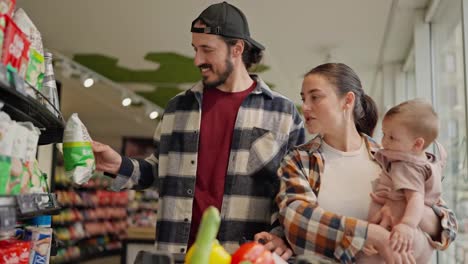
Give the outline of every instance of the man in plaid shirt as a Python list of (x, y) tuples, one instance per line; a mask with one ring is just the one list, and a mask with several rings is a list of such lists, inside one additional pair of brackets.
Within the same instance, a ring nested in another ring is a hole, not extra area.
[(173, 253), (185, 253), (194, 241), (203, 211), (212, 204), (220, 210), (222, 221), (217, 239), (231, 253), (239, 247), (239, 241), (243, 239), (252, 240), (257, 233), (264, 231), (269, 232), (268, 247), (288, 259), (292, 253), (282, 239), (283, 233), (277, 218), (278, 210), (273, 200), (279, 189), (279, 180), (276, 173), (281, 160), (290, 148), (304, 142), (303, 122), (294, 104), (284, 96), (272, 91), (257, 75), (249, 75), (248, 68), (260, 61), (264, 47), (251, 38), (246, 18), (240, 10), (225, 2), (209, 6), (192, 22), (192, 45), (195, 51), (194, 63), (201, 71), (202, 81), (169, 101), (154, 137), (156, 148), (154, 154), (144, 160), (138, 160), (122, 157), (108, 146), (95, 142), (93, 144), (98, 169), (116, 175), (112, 187), (117, 190), (125, 188), (141, 189), (156, 184), (159, 190), (161, 203), (158, 213), (156, 248)]

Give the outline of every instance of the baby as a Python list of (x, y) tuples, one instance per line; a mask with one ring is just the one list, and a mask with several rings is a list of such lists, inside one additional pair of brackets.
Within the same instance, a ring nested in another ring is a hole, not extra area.
[[(423, 243), (429, 243), (424, 234), (419, 227), (424, 223), (423, 214), (425, 205), (430, 206), (437, 202), (441, 195), (441, 179), (442, 169), (445, 165), (446, 153), (442, 146), (435, 141), (438, 134), (438, 118), (431, 105), (424, 101), (416, 99), (404, 102), (390, 109), (384, 116), (382, 126), (383, 136), (382, 143), (383, 149), (375, 154), (375, 158), (382, 168), (382, 172), (375, 183), (373, 195), (384, 199), (386, 205), (390, 206), (392, 215), (395, 222), (390, 224), (387, 228), (391, 228), (390, 242), (393, 249), (399, 251), (412, 250), (417, 263), (428, 263), (432, 254), (432, 250), (427, 250), (428, 246)], [(373, 202), (369, 211), (369, 221), (375, 223), (380, 220), (378, 213), (381, 206)], [(424, 151), (431, 143), (435, 143), (439, 153), (439, 157)]]

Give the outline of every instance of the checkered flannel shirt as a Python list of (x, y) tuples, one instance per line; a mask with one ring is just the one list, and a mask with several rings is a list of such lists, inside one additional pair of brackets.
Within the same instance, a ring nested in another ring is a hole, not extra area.
[[(284, 228), (286, 238), (296, 254), (320, 255), (346, 263), (356, 263), (356, 255), (363, 247), (366, 242), (368, 222), (354, 218), (338, 215), (321, 208), (317, 202), (317, 198), (320, 190), (320, 178), (324, 168), (325, 161), (322, 156), (320, 146), (322, 141), (320, 137), (316, 137), (307, 143), (293, 149), (284, 159), (278, 171), (280, 178), (280, 191), (276, 199), (279, 208), (280, 220)], [(440, 241), (429, 240), (433, 247), (440, 250), (446, 249), (455, 238), (457, 231), (457, 222), (454, 214), (441, 199), (433, 208), (435, 212), (441, 219), (442, 232)], [(374, 153), (381, 147), (371, 138), (363, 134), (369, 154), (373, 160)]]

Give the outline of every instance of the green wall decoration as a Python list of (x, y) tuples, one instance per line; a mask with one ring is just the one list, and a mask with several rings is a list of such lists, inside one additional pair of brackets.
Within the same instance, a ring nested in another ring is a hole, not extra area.
[[(135, 70), (126, 68), (118, 65), (118, 59), (100, 54), (75, 54), (74, 60), (113, 81), (121, 83), (137, 83), (155, 86), (156, 90), (149, 92), (138, 92), (138, 94), (164, 108), (170, 99), (183, 90), (179, 88), (179, 84), (195, 83), (200, 80), (200, 74), (199, 70), (193, 63), (193, 58), (172, 52), (150, 52), (144, 58), (146, 61), (155, 62), (155, 70)], [(260, 63), (251, 71), (257, 73), (267, 71), (269, 67)]]

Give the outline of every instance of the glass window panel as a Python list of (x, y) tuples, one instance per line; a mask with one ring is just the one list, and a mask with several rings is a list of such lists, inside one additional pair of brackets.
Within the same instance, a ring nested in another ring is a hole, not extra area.
[(438, 263), (468, 263), (468, 242), (468, 237), (464, 234), (468, 233), (468, 187), (466, 160), (466, 139), (465, 94), (463, 52), (463, 39), (461, 5), (461, 0), (441, 1), (433, 22), (431, 26), (432, 34), (435, 88), (434, 97), (434, 105), (440, 119), (440, 130), (438, 139), (446, 149), (448, 153), (448, 161), (444, 173), (445, 178), (443, 182), (443, 196), (449, 207), (455, 210), (460, 224), (459, 236), (454, 244), (446, 251), (438, 253)]

